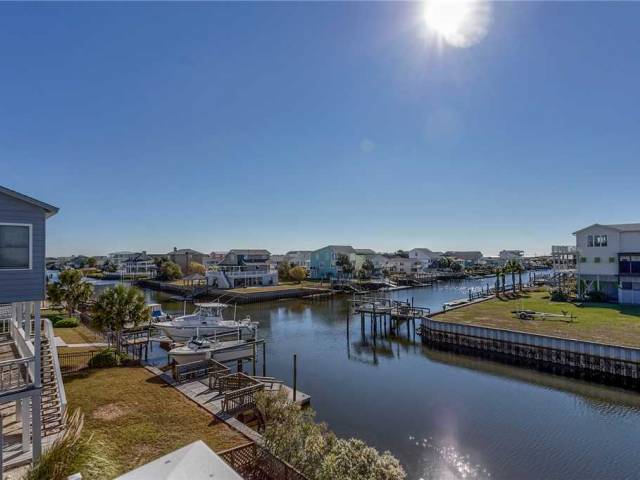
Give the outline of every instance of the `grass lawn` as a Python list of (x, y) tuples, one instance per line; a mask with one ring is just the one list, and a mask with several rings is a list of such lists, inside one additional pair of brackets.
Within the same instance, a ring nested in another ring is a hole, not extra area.
[(223, 423), (217, 423), (213, 417), (142, 367), (91, 370), (84, 376), (71, 377), (64, 382), (70, 410), (81, 408), (85, 415), (84, 430), (110, 446), (112, 455), (119, 464), (119, 473), (125, 472), (197, 440), (202, 440), (215, 451), (219, 451), (248, 443), (246, 438)]
[[(640, 347), (640, 307), (609, 304), (584, 303), (580, 305), (562, 302), (550, 302), (548, 292), (528, 292), (516, 299), (494, 299), (449, 311), (434, 318), (438, 320), (470, 324), (581, 340), (636, 347)], [(521, 320), (512, 316), (511, 311), (519, 309), (532, 310), (540, 312), (562, 314), (563, 310), (576, 317), (573, 322), (553, 319), (541, 320)]]
[[(80, 324), (76, 327), (68, 328), (54, 328), (54, 335), (60, 337), (67, 343), (88, 343), (103, 342), (100, 336), (89, 328), (82, 324)], [(44, 309), (42, 312), (42, 316), (50, 319), (55, 326), (56, 321), (72, 318), (63, 310), (57, 309)]]
[(81, 324), (76, 327), (70, 328), (54, 328), (54, 335), (60, 337), (68, 344), (79, 343), (87, 343), (104, 342), (104, 340), (89, 328), (82, 324)]

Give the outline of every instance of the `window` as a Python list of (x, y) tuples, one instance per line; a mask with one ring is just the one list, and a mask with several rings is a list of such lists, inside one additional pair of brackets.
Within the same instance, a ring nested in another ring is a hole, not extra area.
[(594, 263), (600, 263), (600, 257), (594, 257)]
[(594, 240), (594, 245), (597, 247), (606, 247), (607, 245), (607, 235), (596, 235)]
[(594, 239), (593, 235), (588, 235), (588, 239), (587, 244), (588, 247), (593, 247), (594, 245)]
[(609, 263), (615, 263), (615, 257), (609, 257)]
[(587, 258), (583, 256), (580, 257), (580, 261), (581, 263), (585, 263), (587, 262)]
[(23, 269), (31, 269), (31, 225), (0, 224), (0, 270)]

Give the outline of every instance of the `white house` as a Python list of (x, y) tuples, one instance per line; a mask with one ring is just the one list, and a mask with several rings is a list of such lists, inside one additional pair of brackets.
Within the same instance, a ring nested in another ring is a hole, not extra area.
[(640, 304), (640, 223), (632, 224), (615, 224), (609, 225), (595, 224), (574, 232), (576, 237), (578, 294), (583, 294), (593, 291), (600, 291), (607, 295), (611, 300), (623, 303), (631, 303)]
[(524, 258), (524, 251), (520, 250), (503, 250), (499, 252), (499, 258), (502, 264), (506, 264), (508, 261), (516, 259), (518, 262), (522, 262)]
[(414, 248), (408, 252), (409, 258), (420, 262), (423, 269), (428, 268), (440, 258), (443, 256), (443, 252), (434, 252), (427, 248)]

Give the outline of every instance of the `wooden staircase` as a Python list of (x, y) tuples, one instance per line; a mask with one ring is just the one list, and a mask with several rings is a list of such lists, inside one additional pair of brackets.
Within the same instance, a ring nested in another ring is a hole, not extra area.
[(62, 410), (58, 392), (55, 368), (53, 360), (52, 346), (51, 345), (48, 336), (43, 334), (41, 340), (41, 357), (42, 399), (41, 407), (42, 421), (42, 433), (43, 437), (60, 432), (64, 427)]

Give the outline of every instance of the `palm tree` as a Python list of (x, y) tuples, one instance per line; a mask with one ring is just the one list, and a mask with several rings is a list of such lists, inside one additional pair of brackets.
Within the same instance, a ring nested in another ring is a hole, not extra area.
[(63, 304), (68, 312), (69, 316), (73, 316), (78, 307), (89, 300), (93, 294), (93, 290), (91, 285), (83, 280), (82, 273), (78, 270), (70, 269), (60, 273), (58, 282), (50, 285), (47, 289), (47, 293), (51, 302), (55, 304)]
[(120, 284), (108, 289), (100, 295), (94, 306), (94, 312), (93, 320), (96, 326), (104, 330), (108, 330), (116, 334), (116, 348), (120, 351), (120, 339), (122, 330), (126, 327), (132, 326), (136, 326), (148, 320), (150, 314), (149, 309), (146, 305), (142, 292), (133, 287), (129, 287)]
[(496, 297), (499, 297), (500, 291), (499, 293), (500, 287), (500, 280), (501, 270), (498, 266), (498, 268), (496, 268), (496, 282), (495, 289)]
[(518, 273), (520, 277), (520, 286), (521, 284), (521, 277), (522, 267), (520, 263), (515, 259), (511, 259), (505, 264), (504, 271), (511, 274), (512, 280), (512, 288), (514, 295), (516, 292), (516, 287), (515, 274)]

